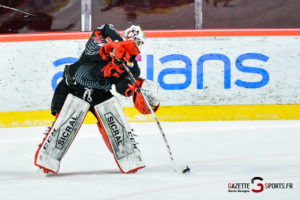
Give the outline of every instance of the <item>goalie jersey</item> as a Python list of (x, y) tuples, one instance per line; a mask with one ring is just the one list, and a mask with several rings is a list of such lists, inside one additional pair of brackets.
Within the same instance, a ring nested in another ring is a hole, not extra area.
[(102, 46), (107, 43), (105, 39), (109, 38), (113, 41), (123, 41), (123, 40), (119, 33), (114, 27), (112, 24), (103, 24), (93, 31), (93, 32), (90, 38), (86, 44), (85, 49), (82, 54), (80, 58), (80, 61), (86, 62), (87, 61), (94, 61), (99, 62), (103, 61), (103, 60), (99, 54), (99, 51)]

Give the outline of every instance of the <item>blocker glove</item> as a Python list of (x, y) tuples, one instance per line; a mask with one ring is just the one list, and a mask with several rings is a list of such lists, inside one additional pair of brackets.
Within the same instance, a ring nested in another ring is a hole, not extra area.
[[(107, 39), (109, 45), (111, 45), (110, 53), (112, 58), (112, 62), (117, 65), (119, 65), (130, 60), (131, 56), (136, 56), (141, 53), (140, 52), (138, 48), (134, 42), (129, 40), (129, 41), (112, 42), (110, 39)], [(109, 50), (109, 48), (106, 49)]]
[(129, 52), (123, 45), (119, 44), (120, 45), (116, 45), (112, 50), (112, 60), (113, 64), (118, 65), (120, 65), (125, 62), (129, 60), (131, 56)]

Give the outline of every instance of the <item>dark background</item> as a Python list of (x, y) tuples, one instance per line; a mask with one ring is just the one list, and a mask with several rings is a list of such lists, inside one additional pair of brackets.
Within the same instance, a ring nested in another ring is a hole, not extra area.
[[(118, 30), (123, 30), (127, 28), (132, 24), (139, 25), (145, 30), (164, 29), (195, 29), (195, 5), (194, 0), (92, 0), (92, 30), (104, 23), (112, 23)], [(202, 29), (229, 28), (300, 28), (300, 0), (202, 0), (202, 7), (203, 18)], [(67, 31), (81, 31), (81, 0), (0, 0), (0, 33), (27, 33), (36, 32)]]

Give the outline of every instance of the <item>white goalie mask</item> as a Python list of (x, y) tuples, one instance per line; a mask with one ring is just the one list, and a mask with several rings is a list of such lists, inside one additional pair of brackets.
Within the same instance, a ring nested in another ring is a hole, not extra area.
[(141, 28), (142, 27), (138, 26), (132, 25), (132, 26), (125, 30), (123, 36), (122, 36), (124, 40), (131, 40), (135, 42), (138, 47), (145, 43), (146, 38), (145, 33)]

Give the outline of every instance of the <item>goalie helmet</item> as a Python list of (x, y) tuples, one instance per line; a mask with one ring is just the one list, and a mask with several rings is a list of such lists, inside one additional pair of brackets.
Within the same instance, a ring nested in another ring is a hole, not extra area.
[(146, 38), (145, 33), (140, 27), (141, 26), (137, 26), (133, 25), (132, 26), (125, 30), (123, 36), (122, 36), (124, 40), (131, 40), (135, 42), (137, 46), (140, 46), (145, 43)]

